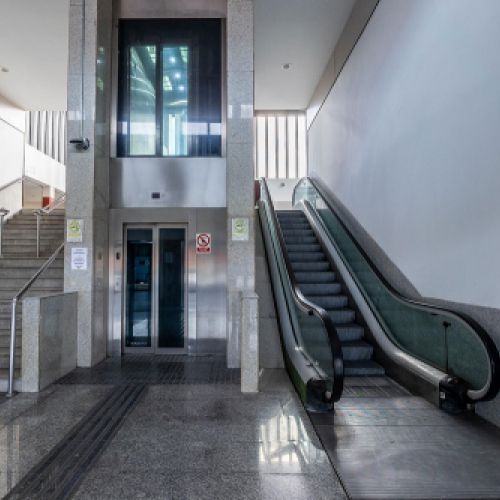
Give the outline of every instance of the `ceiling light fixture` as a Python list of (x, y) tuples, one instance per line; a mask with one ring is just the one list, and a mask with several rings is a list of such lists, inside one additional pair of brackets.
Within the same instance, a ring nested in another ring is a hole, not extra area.
[(282, 69), (287, 70), (291, 68), (291, 63), (285, 63), (282, 65)]

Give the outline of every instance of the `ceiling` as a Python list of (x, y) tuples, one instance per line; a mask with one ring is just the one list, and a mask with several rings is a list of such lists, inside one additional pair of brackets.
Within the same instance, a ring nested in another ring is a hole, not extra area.
[[(254, 0), (255, 58), (255, 107), (259, 110), (289, 110), (306, 108), (353, 7), (355, 0)], [(291, 63), (290, 69), (285, 70), (281, 67), (286, 63)]]
[[(302, 109), (306, 108), (354, 4), (354, 0), (254, 0), (255, 48), (255, 104), (257, 110), (269, 110)], [(0, 66), (8, 67), (9, 73), (0, 72), (0, 94), (25, 110), (66, 110), (66, 91), (68, 48), (68, 18), (69, 0), (0, 0)], [(290, 63), (290, 70), (282, 69), (283, 63)]]
[(69, 0), (0, 0), (0, 66), (8, 68), (8, 73), (0, 72), (0, 94), (24, 110), (66, 110), (66, 92), (68, 47), (68, 24)]

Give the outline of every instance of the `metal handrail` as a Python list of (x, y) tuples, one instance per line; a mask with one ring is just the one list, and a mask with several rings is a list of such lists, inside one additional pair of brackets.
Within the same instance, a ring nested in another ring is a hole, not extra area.
[(36, 252), (38, 258), (40, 255), (40, 247), (41, 225), (41, 217), (49, 215), (56, 209), (63, 205), (67, 196), (64, 194), (50, 204), (45, 207), (40, 208), (33, 211), (33, 212), (36, 217)]
[(19, 301), (31, 287), (45, 270), (52, 264), (64, 247), (64, 241), (57, 249), (24, 286), (19, 290), (17, 294), (13, 297), (11, 305), (11, 320), (10, 337), (9, 360), (9, 376), (7, 397), (12, 397), (14, 394), (14, 381), (15, 359), (16, 323), (17, 319), (16, 317), (17, 305)]
[(401, 303), (435, 314), (439, 313), (456, 319), (467, 325), (480, 340), (488, 356), (489, 362), (489, 369), (490, 375), (487, 388), (476, 391), (471, 389), (467, 389), (467, 394), (470, 400), (474, 402), (490, 400), (496, 396), (500, 390), (500, 355), (494, 342), (484, 328), (475, 320), (465, 313), (441, 306), (420, 300), (415, 300), (404, 295), (396, 289), (386, 278), (377, 267), (348, 227), (338, 209), (334, 205), (324, 188), (316, 181), (306, 176), (298, 182), (294, 189), (292, 197), (292, 204), (295, 204), (296, 193), (297, 189), (303, 180), (307, 180), (318, 193), (325, 204), (335, 215), (343, 228), (371, 269), (391, 296)]
[(276, 229), (287, 272), (290, 280), (292, 293), (295, 301), (300, 308), (309, 315), (313, 315), (319, 318), (323, 323), (327, 332), (331, 347), (334, 379), (332, 397), (335, 402), (339, 400), (343, 392), (344, 374), (342, 347), (336, 328), (326, 310), (310, 301), (304, 296), (296, 280), (292, 265), (287, 252), (284, 237), (276, 215), (274, 207), (265, 178), (261, 178), (261, 184), (270, 203), (272, 221)]
[(0, 208), (0, 257), (2, 257), (2, 252), (3, 234), (3, 230), (4, 220), (5, 216), (9, 214), (10, 212), (9, 210), (4, 208)]

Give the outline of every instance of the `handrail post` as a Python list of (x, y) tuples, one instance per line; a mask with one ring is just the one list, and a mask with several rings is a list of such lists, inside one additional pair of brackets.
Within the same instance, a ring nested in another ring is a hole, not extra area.
[(0, 257), (2, 257), (2, 245), (3, 241), (2, 236), (3, 238), (3, 232), (4, 218), (9, 212), (10, 211), (4, 208), (0, 208)]
[(40, 257), (40, 233), (41, 217), (40, 213), (37, 212), (35, 213), (36, 217), (36, 254), (37, 258)]
[(8, 391), (5, 397), (12, 397), (14, 394), (14, 381), (15, 359), (16, 323), (17, 301), (16, 297), (12, 299), (11, 310), (11, 322), (10, 341), (9, 364), (9, 370)]

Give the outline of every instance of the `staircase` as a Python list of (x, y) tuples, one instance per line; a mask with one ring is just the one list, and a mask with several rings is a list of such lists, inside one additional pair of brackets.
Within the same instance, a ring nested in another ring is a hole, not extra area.
[[(337, 275), (323, 251), (321, 246), (306, 217), (300, 210), (292, 211), (278, 211), (277, 216), (285, 241), (286, 248), (299, 288), (307, 299), (326, 310), (330, 316), (334, 324), (341, 343), (344, 362), (344, 373), (345, 377), (354, 376), (379, 376), (384, 375), (384, 369), (373, 360), (373, 346), (366, 341), (364, 327), (357, 320), (355, 310), (350, 307), (350, 298), (347, 291), (337, 279)], [(313, 339), (314, 334), (324, 335), (323, 331), (315, 333), (305, 318), (301, 323), (303, 334), (309, 339)], [(316, 356), (321, 357), (322, 353), (317, 351)], [(323, 350), (324, 343), (318, 343)]]
[[(64, 210), (55, 210), (49, 215), (41, 218), (40, 258), (36, 258), (36, 218), (31, 210), (23, 210), (5, 223), (3, 230), (3, 255), (0, 259), (0, 391), (4, 390), (5, 382), (8, 377), (10, 334), (10, 310), (12, 298), (36, 272), (64, 240)], [(25, 296), (39, 296), (61, 292), (63, 288), (63, 259), (62, 254), (40, 277)], [(20, 377), (22, 341), (21, 337), (22, 325), (22, 302), (18, 304), (17, 312), (15, 378)]]

